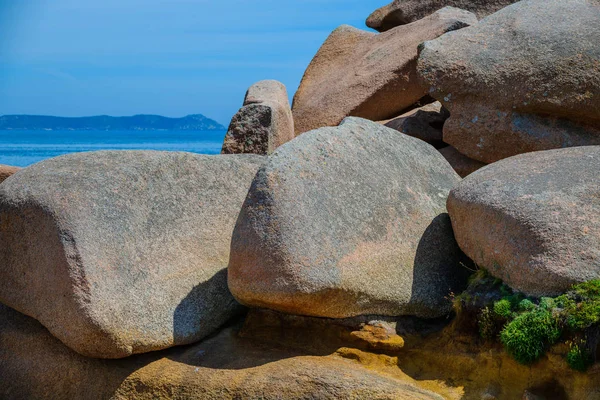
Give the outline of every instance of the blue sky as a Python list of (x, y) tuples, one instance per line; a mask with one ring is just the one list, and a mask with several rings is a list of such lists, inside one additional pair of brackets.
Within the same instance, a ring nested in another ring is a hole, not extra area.
[(64, 116), (158, 114), (175, 117), (195, 113), (202, 113), (226, 125), (240, 106), (248, 85), (263, 79), (276, 79), (285, 83), (291, 96), (295, 91), (306, 67), (328, 34), (339, 25), (348, 24), (365, 29), (364, 20), (374, 10), (388, 2), (384, 0), (93, 0), (0, 0), (0, 114), (39, 114)]

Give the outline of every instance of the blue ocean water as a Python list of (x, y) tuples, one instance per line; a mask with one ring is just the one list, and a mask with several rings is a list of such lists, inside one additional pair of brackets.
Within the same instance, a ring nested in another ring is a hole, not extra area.
[(24, 167), (46, 159), (69, 153), (104, 150), (149, 150), (182, 151), (204, 154), (216, 154), (220, 153), (226, 131), (0, 131), (0, 164)]

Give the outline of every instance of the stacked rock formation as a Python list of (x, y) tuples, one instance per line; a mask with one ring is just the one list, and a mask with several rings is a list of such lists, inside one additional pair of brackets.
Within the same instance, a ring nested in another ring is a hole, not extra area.
[(418, 70), (431, 95), (440, 101), (450, 112), (451, 116), (444, 126), (444, 141), (468, 157), (488, 164), (519, 153), (566, 147), (600, 144), (600, 43), (598, 29), (600, 25), (600, 8), (596, 1), (571, 0), (525, 0), (505, 8), (473, 26), (425, 43), (419, 56)]
[(236, 154), (249, 153), (263, 155), (272, 153), (275, 149), (294, 138), (294, 123), (285, 86), (278, 81), (266, 80), (252, 85), (247, 91), (242, 108), (238, 112), (232, 119), (225, 138), (221, 154)]
[[(233, 118), (220, 156), (205, 156), (187, 153), (111, 151), (75, 154), (51, 159), (21, 170), (0, 165), (0, 399), (214, 399), (371, 398), (394, 399), (600, 399), (599, 362), (587, 372), (569, 370), (559, 359), (563, 355), (593, 364), (598, 353), (600, 314), (596, 309), (578, 309), (590, 324), (575, 333), (570, 347), (542, 337), (549, 354), (530, 365), (520, 365), (498, 346), (479, 339), (483, 322), (506, 326), (496, 313), (494, 302), (510, 292), (509, 307), (533, 307), (553, 325), (568, 319), (544, 297), (565, 294), (577, 306), (581, 296), (571, 285), (600, 278), (600, 145), (600, 60), (600, 4), (598, 0), (445, 0), (398, 0), (371, 15), (368, 25), (385, 32), (378, 34), (343, 26), (333, 32), (311, 62), (295, 96), (292, 114), (285, 87), (277, 81), (260, 81), (247, 91), (243, 106)], [(492, 308), (461, 310), (474, 285), (478, 290), (472, 303), (492, 301)], [(522, 338), (547, 333), (537, 325), (517, 332)], [(488, 272), (469, 277), (476, 266)]]
[(433, 39), (447, 32), (473, 24), (477, 22), (475, 15), (459, 9), (448, 7), (410, 25), (399, 27), (379, 35), (347, 26), (343, 26), (335, 30), (328, 38), (310, 64), (295, 95), (292, 108), (297, 135), (321, 127), (338, 125), (346, 116), (355, 116), (375, 120), (382, 120), (394, 117), (426, 95), (428, 91), (420, 85), (416, 75), (417, 46), (424, 41)]

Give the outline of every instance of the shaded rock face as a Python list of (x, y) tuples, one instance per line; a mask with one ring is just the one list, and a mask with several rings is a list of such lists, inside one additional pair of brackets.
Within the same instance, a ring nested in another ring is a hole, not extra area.
[(358, 398), (440, 400), (444, 397), (419, 387), (418, 383), (391, 366), (383, 373), (366, 368), (354, 360), (336, 355), (316, 356), (287, 347), (264, 344), (239, 336), (237, 327), (225, 329), (211, 339), (194, 345), (134, 356), (120, 360), (103, 360), (84, 357), (66, 347), (36, 321), (0, 304), (0, 399), (84, 399), (88, 400), (119, 399), (226, 399), (253, 398), (270, 399), (293, 398), (343, 399)]
[(427, 142), (437, 147), (444, 147), (443, 138), (443, 125), (445, 121), (449, 116), (448, 111), (443, 108), (440, 102), (436, 102), (423, 106), (410, 111), (384, 124), (388, 127), (397, 130), (403, 133), (417, 138)]
[(120, 152), (108, 151), (69, 155), (47, 160), (29, 167), (2, 184), (0, 188), (0, 282), (0, 301), (38, 320), (63, 342), (83, 355), (102, 358), (116, 358), (193, 342), (211, 333), (239, 311), (241, 307), (227, 290), (226, 273), (231, 235), (244, 198), (263, 157), (249, 155), (227, 156), (203, 156), (189, 153), (130, 151)]
[(294, 123), (285, 86), (280, 82), (272, 80), (266, 80), (257, 83), (250, 87), (246, 94), (243, 106), (232, 119), (225, 138), (222, 150), (222, 154), (235, 154), (248, 153), (265, 155), (271, 153), (279, 146), (294, 138)]
[(418, 70), (425, 83), (430, 87), (430, 95), (441, 101), (451, 114), (444, 126), (444, 141), (466, 156), (489, 164), (510, 156), (526, 152), (576, 146), (600, 144), (600, 12), (600, 3), (581, 0), (524, 0), (501, 10), (472, 27), (449, 34), (423, 44), (418, 63)]
[(463, 178), (482, 168), (487, 164), (468, 158), (470, 157), (465, 156), (459, 152), (452, 146), (448, 146), (439, 150), (444, 157), (456, 172)]
[(1, 183), (18, 171), (22, 168), (6, 165), (0, 165), (0, 183)]
[(464, 252), (478, 264), (513, 288), (530, 295), (554, 295), (564, 292), (574, 284), (600, 278), (600, 146), (591, 146), (523, 154), (490, 165), (470, 175), (452, 191), (448, 200), (448, 208), (457, 241)]
[(293, 112), (297, 135), (323, 126), (337, 126), (346, 116), (357, 116), (377, 121), (392, 118), (427, 94), (427, 89), (421, 86), (416, 76), (416, 62), (418, 45), (424, 41), (433, 39), (445, 33), (478, 22), (472, 13), (453, 8), (445, 8), (424, 19), (404, 27), (399, 27), (383, 34), (377, 34), (361, 30), (345, 25), (335, 30), (325, 42), (310, 64), (294, 97)]
[(234, 231), (228, 274), (229, 288), (242, 304), (295, 314), (339, 318), (368, 314), (383, 315), (415, 315), (423, 317), (437, 317), (450, 311), (448, 294), (461, 288), (467, 271), (459, 265), (461, 254), (454, 240), (445, 204), (448, 192), (460, 179), (443, 158), (432, 146), (379, 124), (358, 118), (347, 118), (339, 127), (319, 129), (303, 135), (274, 153), (255, 178)]
[(421, 19), (444, 7), (449, 6), (455, 7), (475, 13), (478, 18), (483, 18), (519, 0), (395, 0), (389, 4), (374, 11), (368, 18), (366, 22), (367, 26), (381, 32), (386, 31), (398, 26), (411, 23)]

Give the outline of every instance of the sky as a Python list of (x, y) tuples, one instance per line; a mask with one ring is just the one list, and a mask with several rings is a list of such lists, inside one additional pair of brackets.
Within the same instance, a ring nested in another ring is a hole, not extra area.
[(344, 23), (367, 30), (364, 22), (372, 11), (389, 1), (382, 0), (0, 0), (0, 114), (30, 114), (68, 116), (156, 114), (174, 117), (200, 113), (226, 125), (241, 105), (246, 90), (252, 83), (265, 79), (275, 79), (284, 83), (292, 97), (310, 60), (333, 29)]

